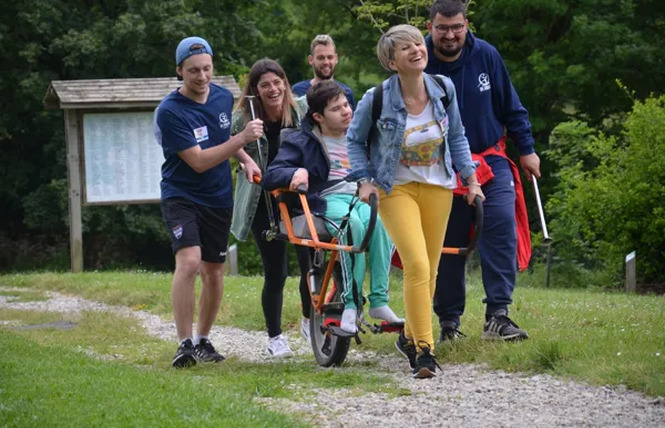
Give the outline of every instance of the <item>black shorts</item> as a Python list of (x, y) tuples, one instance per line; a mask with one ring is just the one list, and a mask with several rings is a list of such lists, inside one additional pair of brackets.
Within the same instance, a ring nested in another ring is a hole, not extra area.
[(183, 198), (176, 197), (161, 201), (162, 216), (168, 232), (172, 240), (172, 247), (174, 254), (181, 248), (195, 246), (201, 246), (201, 257), (204, 262), (221, 263), (225, 261), (232, 215), (232, 208), (214, 208), (197, 204)]

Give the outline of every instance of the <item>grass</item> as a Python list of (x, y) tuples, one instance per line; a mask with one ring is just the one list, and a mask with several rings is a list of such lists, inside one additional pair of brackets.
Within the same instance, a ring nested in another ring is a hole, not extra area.
[[(329, 370), (320, 369), (312, 359), (281, 364), (252, 364), (231, 358), (223, 364), (196, 366), (192, 370), (175, 371), (169, 367), (174, 345), (147, 336), (137, 321), (108, 313), (90, 312), (72, 315), (0, 309), (0, 321), (10, 322), (0, 326), (0, 338), (6, 349), (0, 364), (0, 426), (97, 426), (162, 426), (181, 421), (238, 426), (298, 426), (298, 420), (269, 411), (254, 399), (265, 397), (298, 397), (311, 388), (349, 388), (360, 394), (369, 391), (403, 393), (395, 383), (360, 366)], [(483, 293), (478, 275), (473, 274), (468, 283), (467, 309), (461, 329), (469, 336), (460, 341), (437, 346), (436, 353), (440, 363), (483, 363), (494, 369), (532, 373), (546, 373), (599, 385), (622, 385), (653, 396), (665, 396), (665, 308), (663, 297), (630, 295), (596, 290), (549, 289), (533, 286), (517, 288), (511, 316), (532, 338), (520, 343), (489, 343), (479, 340), (484, 319)], [(44, 273), (0, 276), (0, 287), (9, 287), (18, 291), (1, 291), (0, 296), (14, 296), (21, 301), (44, 300), (46, 290), (77, 295), (94, 300), (146, 310), (170, 319), (170, 274), (139, 272), (92, 272), (81, 274)], [(225, 295), (219, 323), (254, 330), (263, 330), (260, 296), (261, 277), (230, 277), (225, 279)], [(285, 289), (284, 327), (296, 334), (299, 325), (300, 313), (296, 279), (290, 278)], [(359, 348), (394, 354), (394, 335), (365, 335)], [(42, 324), (65, 320), (75, 325), (71, 330), (48, 329), (18, 330), (12, 326)], [(403, 313), (400, 277), (391, 277), (392, 306), (397, 313)]]

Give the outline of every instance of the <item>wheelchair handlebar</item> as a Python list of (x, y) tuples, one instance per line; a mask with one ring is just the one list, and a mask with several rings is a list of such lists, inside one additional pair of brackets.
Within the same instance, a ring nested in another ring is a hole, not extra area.
[(351, 251), (358, 253), (364, 252), (366, 250), (375, 228), (378, 214), (378, 200), (376, 194), (372, 193), (369, 197), (370, 215), (368, 227), (363, 240), (358, 247), (354, 246)]
[[(475, 249), (481, 234), (483, 228), (484, 220), (483, 200), (477, 194), (474, 199), (475, 219), (474, 232), (471, 240), (466, 248), (460, 248), (460, 255), (468, 255)], [(462, 254), (462, 249), (464, 251)]]

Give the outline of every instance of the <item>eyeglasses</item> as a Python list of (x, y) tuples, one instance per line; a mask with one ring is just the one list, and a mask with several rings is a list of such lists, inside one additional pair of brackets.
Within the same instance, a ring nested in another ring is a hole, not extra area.
[(448, 31), (452, 31), (455, 34), (460, 34), (465, 28), (465, 24), (455, 24), (450, 26), (442, 25), (438, 25), (434, 27), (436, 31), (444, 35), (448, 33)]

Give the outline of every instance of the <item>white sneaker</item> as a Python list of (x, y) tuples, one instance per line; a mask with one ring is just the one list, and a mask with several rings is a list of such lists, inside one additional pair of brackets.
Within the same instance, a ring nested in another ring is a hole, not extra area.
[(369, 309), (369, 316), (375, 319), (380, 319), (386, 321), (390, 323), (404, 323), (404, 319), (397, 316), (387, 304), (383, 306)]
[(281, 334), (272, 338), (269, 338), (268, 343), (266, 350), (273, 358), (285, 358), (293, 356), (293, 353), (288, 344), (287, 340)]
[(311, 345), (310, 330), (310, 319), (308, 318), (304, 318), (304, 316), (301, 320), (301, 333), (302, 337), (306, 340), (307, 343)]
[(340, 328), (344, 331), (353, 334), (357, 333), (358, 329), (356, 324), (357, 314), (358, 312), (356, 308), (347, 308), (343, 311)]

